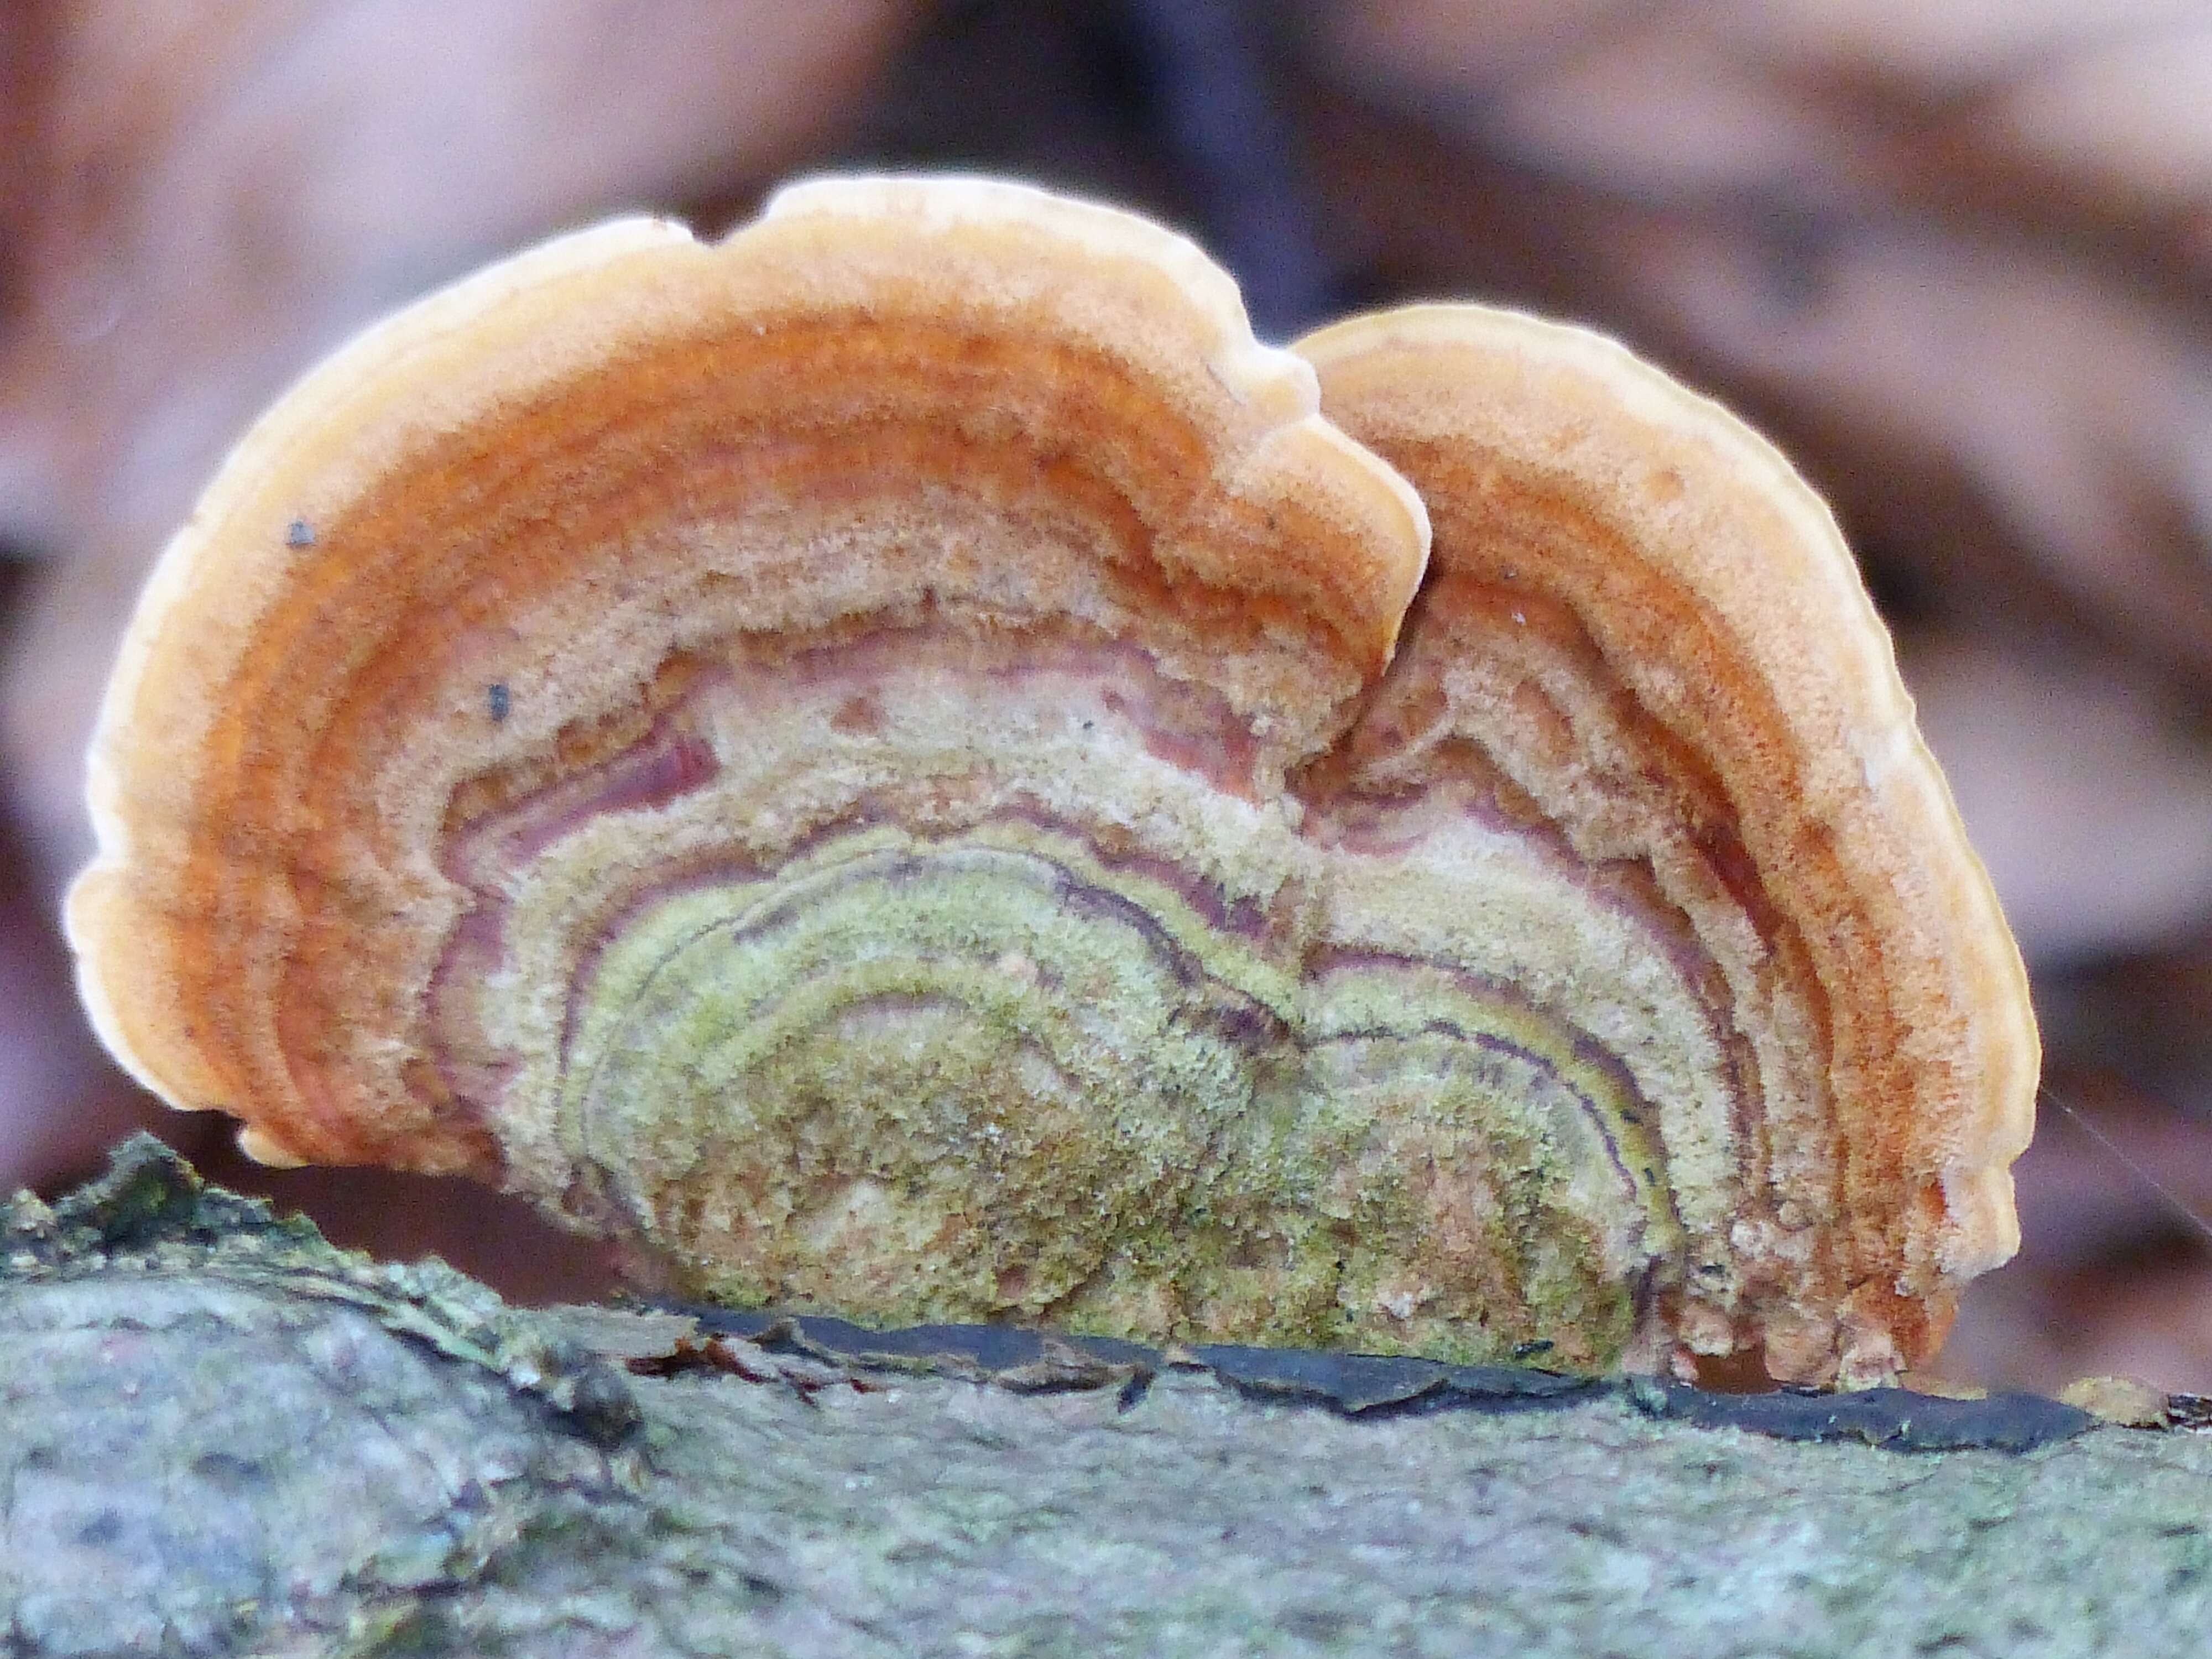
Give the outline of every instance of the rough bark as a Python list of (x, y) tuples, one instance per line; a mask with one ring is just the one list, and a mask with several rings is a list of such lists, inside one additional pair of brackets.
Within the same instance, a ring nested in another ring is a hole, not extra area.
[(1164, 1353), (970, 1330), (880, 1337), (830, 1322), (752, 1320), (720, 1335), (671, 1315), (514, 1310), (448, 1269), (380, 1267), (196, 1179), (150, 1143), (134, 1143), (100, 1183), (53, 1207), (19, 1198), (0, 1237), (0, 1626), (9, 1655), (211, 1654), (1462, 1655), (2198, 1655), (2212, 1622), (2212, 1437), (2100, 1427), (2048, 1401), (1951, 1402), (1901, 1395), (1735, 1401), (1668, 1386), (1213, 1350)]

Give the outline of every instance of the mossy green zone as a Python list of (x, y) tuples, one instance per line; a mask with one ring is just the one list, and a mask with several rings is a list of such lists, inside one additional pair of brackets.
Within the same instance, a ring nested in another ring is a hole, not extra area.
[(1105, 1334), (1357, 1347), (1483, 1362), (1540, 1343), (1577, 1368), (1613, 1364), (1634, 1330), (1639, 1289), (1678, 1247), (1662, 1158), (1627, 1084), (1555, 1022), (1437, 965), (1343, 955), (1309, 978), (1299, 967), (1318, 942), (1228, 927), (1154, 874), (1108, 863), (1073, 832), (1013, 821), (932, 840), (878, 826), (819, 844), (768, 879), (690, 886), (642, 908), (599, 954), (574, 1022), (562, 1075), (562, 1137), (704, 1296), (740, 1306), (786, 1303), (844, 1310), (890, 1323), (1025, 1317)]

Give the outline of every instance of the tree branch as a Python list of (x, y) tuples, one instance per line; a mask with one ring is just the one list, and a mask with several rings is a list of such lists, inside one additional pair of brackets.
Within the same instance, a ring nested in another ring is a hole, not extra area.
[[(198, 1179), (155, 1143), (137, 1141), (94, 1187), (52, 1207), (19, 1197), (0, 1236), (0, 1623), (9, 1654), (2197, 1654), (2212, 1621), (2211, 1438), (2099, 1427), (2048, 1401), (1948, 1402), (1913, 1395), (1736, 1400), (1664, 1386), (1222, 1349), (1169, 1353), (989, 1331), (870, 1334), (830, 1321), (697, 1321), (598, 1310), (517, 1310), (441, 1265), (384, 1268)], [(1705, 1421), (1848, 1437), (1820, 1444)]]

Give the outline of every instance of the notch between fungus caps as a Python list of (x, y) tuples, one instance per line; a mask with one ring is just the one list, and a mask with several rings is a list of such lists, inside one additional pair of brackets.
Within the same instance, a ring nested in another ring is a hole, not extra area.
[[(1486, 566), (1495, 552), (1455, 544), (1454, 531), (1481, 514), (1477, 497), (1504, 479), (1557, 495), (1608, 530), (1638, 568), (1557, 575), (1561, 599), (1643, 708), (1713, 758), (1762, 878), (1806, 936), (1828, 996), (1888, 1003), (1900, 1052), (1832, 1054), (1832, 1088), (1847, 1139), (1844, 1201), (1856, 1224), (1860, 1271), (1881, 1270), (1897, 1295), (1935, 1303), (1930, 1336), (1939, 1337), (1958, 1283), (2009, 1257), (2019, 1242), (2008, 1167), (2031, 1133), (2039, 1053), (2023, 964), (1938, 769), (1921, 743), (1890, 643), (1828, 509), (1771, 445), (1732, 416), (1598, 334), (1486, 307), (1435, 304), (1358, 318), (1323, 329), (1297, 344), (1321, 373), (1325, 411), (1413, 478), (1437, 525), (1431, 583), (1464, 565), (1540, 591), (1554, 574)], [(1765, 730), (1726, 719), (1713, 663), (1699, 667), (1652, 611), (1620, 601), (1649, 574), (1686, 597), (1699, 624), (1771, 699)], [(1845, 874), (1849, 896), (1788, 890), (1814, 846)], [(1879, 1181), (1934, 1179), (1942, 1213), (1921, 1214), (1910, 1192), (1876, 1189)], [(1462, 470), (1441, 477), (1431, 458), (1449, 453)]]
[[(628, 219), (556, 240), (444, 290), (376, 325), (305, 377), (243, 439), (159, 560), (125, 639), (93, 741), (88, 787), (99, 853), (70, 893), (66, 919), (84, 1000), (101, 1039), (137, 1079), (178, 1107), (227, 1109), (253, 1120), (247, 1149), (270, 1160), (382, 1161), (497, 1172), (483, 1140), (445, 1134), (418, 1101), (305, 1102), (270, 1032), (216, 1018), (179, 989), (189, 975), (271, 974), (300, 919), (292, 899), (258, 898), (258, 919), (189, 883), (216, 845), (235, 868), (283, 872), (297, 826), (216, 821), (204, 796), (210, 778), (242, 776), (284, 759), (285, 723), (314, 719), (314, 710), (271, 706), (240, 720), (231, 700), (259, 695), (240, 678), (264, 630), (308, 569), (360, 588), (398, 549), (343, 544), (345, 515), (380, 483), (434, 452), (496, 460), (501, 423), (521, 411), (574, 397), (584, 424), (601, 373), (721, 331), (770, 331), (797, 319), (927, 312), (969, 328), (1042, 326), (1115, 359), (1194, 419), (1212, 441), (1205, 501), (1284, 496), (1303, 479), (1302, 503), (1338, 522), (1328, 565), (1190, 526), (1166, 526), (1157, 550), (1175, 580), (1279, 598), (1331, 631), (1348, 673), (1370, 678), (1385, 661), (1425, 556), (1426, 517), (1407, 485), (1318, 416), (1310, 368), (1253, 339), (1232, 283), (1188, 241), (1131, 215), (992, 180), (874, 177), (805, 182), (779, 193), (762, 218), (709, 246), (670, 222)], [(1324, 732), (1280, 720), (1276, 764)], [(354, 1103), (391, 1114), (376, 1136), (342, 1119)], [(428, 890), (438, 879), (421, 854), (406, 874)], [(394, 902), (390, 928), (415, 927), (414, 909)], [(266, 925), (248, 950), (240, 932)]]

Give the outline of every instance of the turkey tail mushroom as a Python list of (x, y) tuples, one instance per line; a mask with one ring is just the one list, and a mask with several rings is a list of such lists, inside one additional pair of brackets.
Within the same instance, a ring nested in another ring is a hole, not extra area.
[(100, 853), (69, 904), (85, 1000), (117, 1055), (173, 1103), (235, 1113), (257, 1157), (467, 1171), (649, 1248), (690, 1293), (899, 1320), (1029, 1318), (1127, 1336), (1295, 1342), (1492, 1359), (1536, 1345), (1574, 1366), (1750, 1351), (1786, 1377), (1879, 1376), (1932, 1350), (1958, 1283), (2010, 1249), (2009, 1161), (2025, 1134), (2035, 1050), (2017, 958), (1913, 727), (1882, 636), (1824, 513), (1770, 451), (1711, 408), (1588, 337), (1468, 307), (1354, 321), (1285, 353), (1254, 341), (1231, 281), (1188, 242), (1127, 214), (977, 179), (849, 179), (799, 185), (719, 245), (657, 222), (620, 222), (530, 252), (391, 319), (307, 378), (247, 434), (156, 567), (108, 691), (90, 768)]

